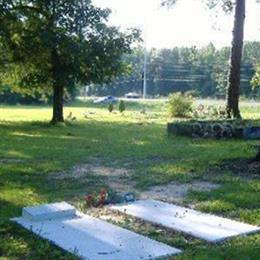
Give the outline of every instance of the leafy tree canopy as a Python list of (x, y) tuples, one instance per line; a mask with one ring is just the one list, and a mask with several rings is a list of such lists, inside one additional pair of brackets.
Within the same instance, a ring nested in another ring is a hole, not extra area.
[[(219, 6), (220, 6), (226, 11), (231, 11), (233, 9), (235, 2), (235, 0), (199, 0), (205, 3), (208, 7), (213, 8)], [(162, 5), (170, 7), (174, 5), (178, 0), (162, 0)]]
[[(207, 97), (211, 96), (224, 98), (226, 96), (230, 51), (229, 47), (216, 48), (212, 43), (206, 46), (200, 48), (190, 47), (175, 47), (171, 49), (152, 49), (148, 52), (147, 63), (147, 75), (148, 95), (155, 96), (166, 96), (170, 93), (175, 92), (191, 91), (198, 96)], [(91, 95), (109, 95), (122, 96), (129, 92), (135, 92), (142, 93), (143, 49), (139, 48), (132, 53), (124, 56), (124, 61), (132, 67), (132, 71), (130, 75), (122, 75), (110, 84), (95, 85), (90, 87), (88, 93)], [(260, 42), (245, 42), (241, 67), (241, 87), (240, 85), (241, 95), (249, 97), (254, 97), (259, 96), (260, 89), (256, 89), (252, 90), (250, 82), (255, 73), (257, 64), (260, 62)]]
[(132, 43), (139, 38), (139, 31), (133, 29), (123, 33), (115, 27), (108, 26), (107, 23), (110, 13), (110, 9), (103, 9), (95, 7), (90, 0), (0, 0), (0, 54), (4, 53), (0, 60), (0, 63), (6, 65), (1, 67), (1, 82), (12, 86), (14, 91), (30, 94), (41, 93), (50, 93), (50, 89), (63, 88), (68, 92), (78, 84), (82, 84), (106, 82), (112, 78), (125, 71), (126, 67), (122, 64), (121, 59), (122, 54), (130, 52)]

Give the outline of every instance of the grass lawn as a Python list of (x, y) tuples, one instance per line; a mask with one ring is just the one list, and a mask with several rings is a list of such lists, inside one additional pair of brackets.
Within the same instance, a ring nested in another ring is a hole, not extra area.
[[(127, 104), (127, 111), (122, 115), (118, 112), (109, 113), (106, 109), (88, 102), (66, 108), (65, 112), (66, 116), (71, 112), (78, 119), (69, 125), (51, 126), (47, 123), (51, 116), (51, 109), (47, 107), (0, 106), (0, 259), (74, 259), (74, 256), (68, 254), (10, 222), (8, 218), (20, 215), (22, 207), (35, 204), (60, 201), (64, 200), (82, 207), (84, 194), (96, 191), (108, 186), (107, 177), (90, 174), (81, 178), (56, 178), (60, 173), (69, 174), (73, 166), (97, 162), (102, 166), (113, 168), (130, 168), (132, 175), (126, 180), (134, 183), (134, 188), (140, 192), (153, 186), (166, 184), (174, 181), (178, 183), (191, 183), (195, 181), (206, 181), (219, 184), (219, 188), (209, 191), (190, 191), (181, 204), (192, 205), (197, 209), (260, 226), (260, 189), (259, 166), (247, 167), (246, 161), (257, 153), (249, 147), (257, 141), (233, 140), (215, 140), (193, 139), (181, 137), (168, 137), (166, 133), (166, 118), (163, 102), (146, 102), (147, 114), (139, 113), (144, 104), (134, 102)], [(211, 245), (199, 240), (177, 233), (173, 233), (151, 225), (143, 225), (132, 219), (124, 217), (119, 224), (155, 239), (185, 250), (177, 259), (260, 259), (260, 234), (236, 238), (219, 245)], [(245, 118), (260, 121), (260, 104), (251, 106), (246, 103), (242, 107), (242, 113)]]

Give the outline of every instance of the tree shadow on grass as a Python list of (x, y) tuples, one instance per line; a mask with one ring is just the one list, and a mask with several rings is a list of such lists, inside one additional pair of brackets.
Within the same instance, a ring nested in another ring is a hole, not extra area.
[[(51, 173), (68, 169), (74, 165), (91, 161), (91, 157), (99, 157), (108, 165), (113, 164), (117, 159), (117, 164), (122, 164), (130, 161), (130, 167), (135, 170), (135, 179), (142, 187), (147, 187), (167, 181), (178, 180), (184, 176), (184, 181), (203, 177), (210, 165), (219, 163), (225, 159), (231, 159), (252, 156), (247, 147), (252, 143), (244, 140), (208, 140), (173, 137), (167, 137), (165, 126), (157, 124), (140, 124), (125, 122), (110, 122), (86, 121), (67, 127), (51, 127), (47, 124), (26, 122), (22, 123), (0, 123), (1, 138), (0, 149), (0, 157), (23, 159), (19, 162), (6, 161), (0, 165), (0, 184), (2, 208), (0, 212), (3, 223), (0, 232), (4, 234), (5, 242), (0, 247), (0, 255), (9, 256), (37, 257), (44, 256), (50, 251), (53, 256), (60, 254), (42, 240), (35, 240), (35, 236), (6, 220), (15, 215), (20, 215), (22, 207), (37, 203), (69, 200), (78, 197), (83, 199), (83, 192), (90, 192), (99, 189), (103, 184), (102, 178), (93, 178), (88, 176), (85, 180), (55, 180), (49, 177), (53, 174)], [(220, 199), (230, 203), (238, 202), (234, 205), (239, 211), (245, 207), (250, 207), (254, 209), (258, 200), (236, 200), (240, 195), (249, 198), (256, 195), (254, 188), (246, 189), (235, 183), (230, 183), (228, 187), (208, 193), (196, 200), (203, 201)], [(156, 160), (159, 156), (163, 160)], [(21, 251), (23, 247), (28, 248)], [(63, 257), (58, 255), (57, 259)]]
[[(26, 186), (41, 191), (50, 190), (46, 187), (53, 187), (53, 183), (49, 183), (47, 176), (50, 173), (67, 169), (74, 165), (87, 162), (94, 157), (101, 157), (109, 164), (116, 160), (120, 162), (131, 161), (130, 167), (136, 170), (135, 178), (143, 187), (168, 182), (172, 180), (187, 181), (203, 176), (210, 165), (219, 163), (223, 160), (250, 156), (253, 152), (248, 151), (248, 144), (254, 142), (242, 140), (216, 140), (194, 139), (179, 137), (168, 137), (163, 125), (138, 125), (134, 123), (104, 122), (96, 122), (86, 121), (67, 127), (50, 127), (43, 124), (26, 122), (22, 123), (9, 123), (0, 125), (3, 138), (0, 147), (0, 157), (16, 157), (24, 159), (21, 163), (6, 163), (1, 165), (0, 174), (0, 182), (11, 182), (20, 186)], [(159, 156), (166, 159), (160, 161), (152, 159), (147, 163), (147, 158), (155, 158)], [(58, 190), (69, 189), (70, 185), (61, 184)], [(57, 190), (55, 185), (54, 190)]]
[(17, 216), (21, 214), (21, 210), (20, 206), (13, 203), (9, 201), (0, 199), (0, 209), (1, 215), (0, 214), (0, 219), (2, 222), (4, 218), (5, 219), (12, 217)]

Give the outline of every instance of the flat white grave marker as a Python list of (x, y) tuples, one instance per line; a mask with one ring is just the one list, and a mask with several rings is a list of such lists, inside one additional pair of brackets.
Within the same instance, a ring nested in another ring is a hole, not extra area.
[(54, 218), (63, 217), (70, 217), (75, 216), (76, 212), (75, 208), (69, 204), (65, 202), (62, 202), (58, 203), (48, 204), (37, 206), (31, 207), (27, 207), (23, 208), (23, 218), (29, 219), (33, 221), (45, 220)]
[(111, 206), (110, 208), (141, 219), (178, 231), (183, 232), (210, 242), (217, 243), (234, 236), (248, 234), (260, 231), (260, 228), (255, 226), (208, 214), (203, 213), (186, 208), (154, 200), (140, 200), (129, 204)]
[[(154, 259), (159, 257), (176, 255), (182, 252), (177, 249), (127, 230), (98, 219), (77, 212), (74, 207), (64, 202), (59, 203), (44, 205), (24, 209), (23, 213), (23, 217), (12, 219), (24, 227), (30, 230), (40, 236), (52, 242), (58, 246), (72, 253), (76, 254), (83, 259), (94, 260), (119, 260)], [(38, 215), (40, 220), (36, 220)]]

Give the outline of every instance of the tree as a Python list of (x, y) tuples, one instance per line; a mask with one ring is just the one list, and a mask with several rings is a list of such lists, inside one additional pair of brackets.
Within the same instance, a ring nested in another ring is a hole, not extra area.
[(233, 114), (233, 118), (241, 118), (239, 107), (240, 85), (241, 65), (243, 46), (244, 32), (245, 10), (245, 0), (236, 0), (235, 9), (235, 13), (233, 33), (233, 38), (231, 50), (230, 62), (230, 66), (228, 79), (227, 98), (227, 115), (230, 119)]
[[(228, 117), (240, 118), (241, 117), (239, 109), (239, 103), (240, 81), (240, 74), (241, 64), (243, 45), (244, 32), (245, 10), (245, 0), (205, 0), (209, 7), (212, 8), (216, 7), (218, 5), (222, 5), (223, 9), (227, 12), (229, 12), (235, 8), (234, 24), (232, 45), (231, 49), (230, 62), (230, 66), (228, 76), (227, 101), (227, 113)], [(163, 0), (162, 5), (172, 5), (178, 0)]]
[(10, 85), (17, 92), (22, 92), (33, 95), (37, 93), (53, 93), (53, 110), (52, 123), (64, 122), (63, 113), (63, 103), (64, 95), (74, 88), (77, 84), (84, 85), (91, 83), (107, 82), (124, 71), (125, 67), (121, 60), (122, 53), (130, 53), (132, 43), (139, 38), (139, 32), (135, 30), (130, 30), (125, 33), (120, 32), (116, 27), (110, 27), (106, 24), (111, 10), (98, 8), (92, 5), (91, 0), (0, 0), (0, 51), (9, 54), (5, 63), (5, 67), (1, 72), (1, 82)]

